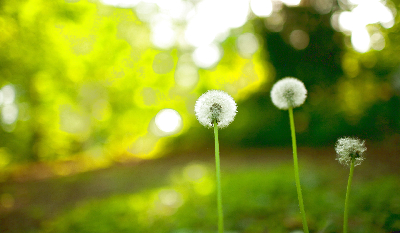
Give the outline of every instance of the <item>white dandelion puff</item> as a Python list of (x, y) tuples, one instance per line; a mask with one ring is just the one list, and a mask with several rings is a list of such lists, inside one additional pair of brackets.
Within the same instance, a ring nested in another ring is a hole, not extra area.
[(351, 160), (354, 160), (354, 165), (356, 166), (360, 164), (364, 159), (363, 153), (368, 149), (365, 146), (365, 141), (361, 141), (360, 139), (356, 138), (347, 137), (343, 137), (343, 138), (338, 139), (335, 148), (337, 155), (336, 161), (337, 160), (338, 160), (340, 164), (351, 166)]
[(233, 121), (235, 116), (237, 112), (237, 107), (236, 103), (232, 97), (228, 94), (223, 91), (219, 90), (210, 90), (205, 93), (196, 101), (195, 108), (195, 113), (198, 120), (202, 125), (208, 128), (213, 128), (215, 120), (218, 124), (218, 128), (225, 128)]
[(291, 77), (286, 77), (276, 82), (272, 88), (271, 93), (271, 98), (274, 105), (280, 109), (286, 110), (292, 107), (292, 108), (297, 107), (303, 104), (307, 96), (307, 91), (305, 87), (303, 82), (295, 78)]

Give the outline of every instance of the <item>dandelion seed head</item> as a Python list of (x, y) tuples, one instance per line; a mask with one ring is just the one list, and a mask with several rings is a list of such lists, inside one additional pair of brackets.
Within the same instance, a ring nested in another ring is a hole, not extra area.
[(237, 112), (237, 107), (236, 103), (232, 97), (228, 94), (223, 91), (219, 90), (210, 90), (205, 93), (196, 101), (195, 108), (195, 113), (198, 120), (202, 125), (208, 128), (212, 128), (214, 125), (214, 121), (216, 121), (218, 125), (218, 128), (225, 128), (233, 121), (235, 116)]
[(307, 91), (305, 87), (303, 82), (295, 78), (291, 77), (286, 77), (276, 82), (272, 88), (271, 93), (271, 98), (274, 105), (280, 109), (286, 110), (290, 107), (297, 107), (303, 104), (307, 96)]
[(335, 148), (337, 155), (336, 161), (337, 160), (338, 160), (340, 164), (350, 166), (352, 160), (354, 159), (355, 166), (359, 165), (365, 159), (363, 155), (364, 153), (367, 149), (365, 146), (365, 141), (361, 141), (361, 140), (357, 138), (348, 137), (344, 137), (339, 139), (338, 140), (335, 147)]

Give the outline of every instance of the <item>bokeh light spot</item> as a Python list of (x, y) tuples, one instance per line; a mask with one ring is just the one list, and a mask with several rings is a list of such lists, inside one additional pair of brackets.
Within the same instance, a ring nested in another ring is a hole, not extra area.
[(163, 49), (168, 49), (175, 45), (176, 39), (176, 34), (171, 21), (169, 17), (158, 17), (158, 18), (152, 21), (151, 29), (151, 42), (156, 46)]
[(340, 13), (338, 20), (340, 30), (344, 32), (349, 31), (351, 31), (358, 27), (359, 23), (357, 17), (356, 19), (353, 13), (348, 11), (344, 11)]
[(163, 52), (156, 55), (155, 56), (153, 62), (152, 67), (155, 73), (160, 74), (164, 74), (168, 73), (172, 70), (174, 66), (174, 62), (173, 58), (170, 54)]
[(142, 98), (143, 98), (143, 102), (145, 105), (150, 106), (158, 103), (158, 100), (157, 93), (153, 88), (149, 87), (144, 87), (141, 92)]
[(156, 115), (155, 119), (155, 123), (158, 128), (159, 129), (165, 133), (169, 134), (174, 133), (175, 133), (181, 128), (182, 124), (182, 119), (179, 113), (176, 111), (172, 109), (164, 109), (160, 111)]
[(180, 207), (182, 205), (183, 201), (182, 195), (173, 189), (164, 189), (160, 191), (158, 197), (159, 195), (160, 202), (164, 205), (171, 207), (176, 208)]
[(360, 67), (358, 59), (353, 56), (349, 55), (350, 54), (345, 54), (342, 59), (342, 66), (343, 70), (348, 77), (352, 78), (356, 77), (359, 73), (360, 71)]
[(372, 49), (379, 51), (385, 48), (386, 42), (385, 44), (385, 39), (381, 33), (379, 32), (377, 32), (372, 35), (371, 36), (371, 45)]
[(64, 105), (60, 106), (60, 130), (61, 130), (68, 133), (87, 133), (90, 128), (90, 120), (86, 115), (81, 112), (77, 111), (70, 105)]
[(111, 113), (111, 108), (108, 101), (104, 99), (99, 99), (94, 102), (92, 106), (92, 113), (93, 117), (100, 121), (102, 121), (106, 120), (110, 117)]
[(183, 88), (186, 89), (191, 89), (195, 87), (198, 82), (199, 78), (198, 72), (196, 67), (192, 65), (186, 64), (181, 64), (183, 65), (178, 65), (178, 66), (175, 72), (175, 81), (178, 86)]
[(12, 103), (10, 104), (6, 104), (2, 107), (1, 111), (2, 121), (3, 123), (8, 125), (12, 124), (17, 120), (18, 116), (18, 108), (16, 104)]
[(154, 150), (159, 138), (154, 136), (155, 135), (147, 134), (143, 136), (138, 138), (128, 149), (127, 147), (127, 151), (135, 155), (136, 157), (144, 159), (149, 159), (154, 158), (154, 154), (152, 154), (153, 150)]
[(311, 3), (315, 10), (319, 12), (321, 14), (326, 14), (330, 12), (332, 10), (333, 6), (333, 0), (312, 0)]
[(380, 23), (383, 27), (387, 28), (391, 28), (394, 24), (394, 19), (395, 9), (390, 9), (381, 2), (377, 0), (371, 0), (367, 1), (354, 1), (341, 4), (347, 5), (349, 4), (353, 6), (350, 7), (351, 11), (345, 11), (341, 12), (339, 18), (338, 22), (339, 22), (340, 31), (347, 32), (361, 29), (365, 27), (370, 24)]
[(209, 23), (206, 17), (204, 20), (199, 16), (196, 16), (188, 22), (186, 29), (184, 33), (185, 39), (190, 45), (197, 47), (206, 45), (212, 43), (216, 37), (216, 29), (215, 23), (213, 27), (210, 21)]
[(271, 0), (251, 0), (250, 5), (251, 9), (255, 15), (256, 15), (260, 17), (267, 17), (271, 15), (273, 10), (273, 5)]
[(186, 166), (183, 171), (185, 178), (190, 181), (198, 182), (207, 175), (207, 171), (206, 167), (200, 164), (191, 164), (187, 166)]
[(141, 21), (145, 22), (149, 22), (151, 19), (153, 15), (157, 13), (157, 6), (156, 4), (152, 2), (147, 2), (141, 1), (135, 6), (136, 14)]
[(332, 28), (336, 30), (337, 31), (341, 31), (341, 29), (339, 23), (339, 18), (341, 13), (340, 12), (336, 12), (332, 14), (331, 17), (330, 21)]
[(10, 104), (14, 102), (15, 101), (16, 93), (14, 87), (11, 85), (6, 85), (0, 90), (2, 91), (2, 95), (3, 103), (6, 104)]
[(281, 0), (285, 5), (290, 6), (298, 6), (301, 2), (301, 0)]
[(0, 90), (0, 105), (2, 105), (4, 101), (4, 97), (3, 92), (4, 91)]
[(290, 35), (289, 37), (290, 43), (294, 48), (298, 50), (302, 50), (304, 49), (308, 46), (310, 38), (309, 37), (308, 33), (302, 30), (293, 30)]
[(203, 46), (196, 49), (195, 50), (192, 55), (194, 61), (196, 65), (202, 68), (210, 68), (217, 64), (221, 58), (222, 57), (220, 48), (215, 44), (211, 44), (209, 45)]
[(357, 51), (361, 53), (363, 53), (367, 52), (370, 48), (370, 43), (371, 41), (370, 36), (366, 28), (361, 29), (355, 30), (354, 30), (351, 35), (351, 41), (353, 48)]
[[(11, 159), (12, 156), (9, 154), (8, 149), (9, 148), (1, 147), (0, 150), (0, 168), (2, 168), (6, 166), (10, 163)], [(1, 177), (0, 179), (1, 181)]]
[(282, 31), (285, 21), (286, 20), (285, 17), (282, 12), (274, 12), (271, 16), (266, 18), (265, 20), (265, 24), (266, 28), (273, 32), (278, 32)]
[(248, 58), (252, 56), (258, 49), (259, 48), (259, 44), (257, 39), (255, 35), (251, 33), (246, 33), (241, 35), (240, 35), (237, 40), (236, 43), (238, 50), (239, 54), (243, 57)]
[(140, 1), (141, 0), (101, 0), (102, 3), (105, 4), (120, 7), (124, 7), (128, 8), (129, 7), (133, 7), (137, 5)]

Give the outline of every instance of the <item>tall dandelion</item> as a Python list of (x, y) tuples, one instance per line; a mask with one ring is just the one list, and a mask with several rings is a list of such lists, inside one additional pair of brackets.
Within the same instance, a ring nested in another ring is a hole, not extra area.
[(298, 163), (297, 154), (297, 146), (296, 141), (295, 128), (293, 116), (293, 108), (296, 107), (301, 106), (304, 102), (307, 96), (307, 91), (303, 83), (299, 80), (295, 78), (291, 77), (286, 77), (276, 82), (272, 88), (271, 93), (271, 98), (274, 105), (280, 109), (289, 111), (290, 124), (292, 141), (293, 152), (294, 168), (295, 179), (299, 204), (302, 220), (304, 233), (308, 233), (308, 227), (304, 207), (302, 193), (300, 183)]
[(350, 171), (348, 180), (346, 196), (345, 201), (344, 216), (343, 229), (343, 233), (347, 233), (348, 227), (348, 212), (349, 198), (351, 186), (352, 179), (355, 166), (360, 165), (364, 158), (363, 154), (366, 151), (365, 142), (360, 140), (356, 138), (346, 137), (338, 139), (335, 148), (337, 155), (337, 160), (342, 164), (350, 167)]
[(215, 146), (216, 179), (217, 183), (217, 198), (218, 220), (218, 232), (223, 233), (223, 219), (222, 198), (221, 185), (220, 164), (219, 149), (218, 132), (218, 128), (225, 128), (233, 121), (235, 116), (237, 112), (237, 106), (233, 98), (228, 94), (222, 91), (218, 90), (210, 90), (205, 93), (196, 101), (195, 108), (195, 113), (198, 120), (202, 125), (208, 128), (214, 128)]

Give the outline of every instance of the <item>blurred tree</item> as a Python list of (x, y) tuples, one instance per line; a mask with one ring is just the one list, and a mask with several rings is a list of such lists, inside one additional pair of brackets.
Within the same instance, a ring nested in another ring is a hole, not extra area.
[[(176, 110), (181, 118), (176, 120), (181, 133), (187, 131), (194, 120), (193, 109), (194, 102), (201, 93), (209, 89), (224, 89), (241, 99), (256, 91), (267, 78), (268, 71), (259, 56), (253, 59), (243, 58), (235, 52), (235, 40), (233, 36), (224, 43), (224, 55), (220, 65), (214, 69), (198, 71), (186, 49), (170, 49), (162, 51), (154, 48), (150, 43), (151, 34), (147, 25), (139, 21), (133, 10), (110, 6), (97, 2), (75, 1), (46, 1), (42, 0), (14, 1), (9, 0), (1, 2), (0, 21), (5, 34), (0, 40), (0, 88), (3, 95), (8, 87), (15, 95), (13, 113), (5, 102), (1, 104), (2, 120), (0, 134), (1, 139), (0, 165), (4, 167), (8, 164), (29, 162), (79, 159), (83, 164), (83, 170), (106, 165), (113, 161), (123, 160), (133, 156), (147, 158), (165, 153), (172, 148), (164, 146), (172, 139), (165, 136), (169, 133), (160, 131), (156, 116), (161, 109), (170, 108)], [(189, 73), (198, 79), (186, 81), (181, 77)], [(15, 119), (11, 121), (3, 117), (12, 113)], [(58, 172), (67, 174), (72, 167)], [(171, 120), (166, 119), (164, 124), (170, 124)]]
[[(2, 39), (1, 67), (2, 85), (10, 84), (15, 88), (19, 110), (19, 120), (7, 125), (3, 120), (2, 143), (12, 161), (41, 161), (65, 158), (79, 152), (87, 153), (90, 157), (102, 160), (106, 157), (122, 154), (132, 141), (147, 130), (148, 118), (154, 116), (163, 101), (147, 101), (149, 94), (143, 94), (142, 88), (150, 86), (153, 95), (168, 95), (168, 88), (173, 85), (172, 67), (162, 74), (155, 73), (151, 68), (153, 57), (160, 52), (149, 48), (147, 28), (139, 22), (131, 11), (82, 2), (71, 4), (60, 1), (51, 1), (32, 0), (22, 2), (2, 1), (1, 20), (6, 27), (8, 37)], [(169, 55), (169, 59), (174, 63), (174, 57)], [(141, 108), (141, 115), (134, 111)], [(136, 33), (131, 35), (128, 31)]]
[[(285, 6), (279, 11), (266, 18), (256, 18), (253, 23), (257, 32), (264, 40), (265, 56), (274, 67), (277, 80), (286, 76), (293, 76), (303, 80), (309, 92), (307, 102), (301, 109), (297, 109), (295, 119), (300, 142), (304, 145), (318, 145), (333, 144), (338, 137), (344, 135), (354, 135), (373, 140), (381, 140), (391, 136), (398, 137), (400, 130), (399, 112), (400, 100), (395, 84), (399, 78), (395, 73), (400, 64), (397, 58), (389, 58), (399, 51), (397, 41), (398, 23), (388, 29), (380, 25), (372, 24), (367, 26), (371, 34), (378, 32), (383, 34), (387, 44), (378, 50), (372, 49), (366, 52), (356, 52), (350, 43), (350, 36), (333, 28), (332, 24), (334, 16), (339, 12), (356, 8), (352, 6), (348, 9), (343, 8), (343, 2), (339, 1), (328, 12), (320, 13), (313, 3), (319, 1), (302, 1), (301, 6), (291, 7)], [(260, 111), (259, 115), (268, 116), (267, 118), (255, 118), (252, 127), (244, 132), (245, 136), (241, 138), (242, 145), (248, 146), (279, 145), (289, 145), (289, 129), (283, 132), (283, 128), (288, 128), (287, 116), (270, 107), (269, 91), (257, 93), (242, 104), (250, 107), (245, 109), (252, 112), (256, 105), (267, 106)], [(265, 90), (269, 90), (271, 86), (267, 85)], [(399, 8), (393, 8), (395, 13)]]
[[(386, 43), (371, 42), (367, 52), (357, 52), (349, 33), (334, 26), (337, 14), (354, 10), (357, 5), (347, 5), (342, 2), (326, 1), (324, 5), (316, 5), (317, 1), (301, 1), (300, 6), (287, 6), (282, 3), (267, 16), (257, 17), (253, 14), (238, 16), (251, 19), (242, 25), (231, 23), (205, 47), (196, 38), (197, 33), (188, 39), (187, 31), (193, 27), (192, 22), (185, 22), (182, 17), (175, 15), (176, 39), (183, 33), (186, 43), (180, 40), (170, 43), (167, 31), (160, 35), (156, 31), (159, 19), (169, 8), (162, 4), (138, 3), (133, 9), (110, 5), (97, 1), (49, 1), (38, 0), (16, 1), (7, 0), (0, 3), (0, 21), (4, 34), (0, 39), (0, 83), (2, 120), (1, 124), (0, 167), (14, 162), (80, 159), (89, 167), (104, 166), (115, 160), (123, 160), (131, 156), (147, 158), (167, 152), (175, 147), (190, 148), (201, 147), (211, 141), (207, 130), (198, 125), (193, 114), (193, 105), (199, 95), (209, 89), (222, 89), (234, 96), (239, 105), (237, 118), (230, 128), (221, 134), (221, 142), (247, 146), (284, 145), (290, 141), (285, 130), (288, 120), (286, 115), (271, 106), (269, 92), (273, 82), (285, 76), (294, 76), (303, 80), (309, 91), (308, 104), (294, 112), (300, 144), (321, 145), (334, 142), (338, 136), (349, 134), (371, 139), (382, 139), (389, 135), (399, 135), (399, 97), (400, 89), (399, 60), (396, 55), (399, 49), (398, 38), (399, 24), (390, 25), (373, 23), (366, 25), (373, 39)], [(164, 132), (156, 119), (161, 110), (166, 108), (177, 110), (179, 119), (163, 119), (164, 124), (177, 123), (175, 131)], [(398, 10), (396, 1), (387, 4), (394, 13)], [(190, 10), (201, 2), (185, 5)], [(170, 135), (182, 135), (179, 137), (164, 137)], [(168, 144), (175, 139), (176, 144)]]

